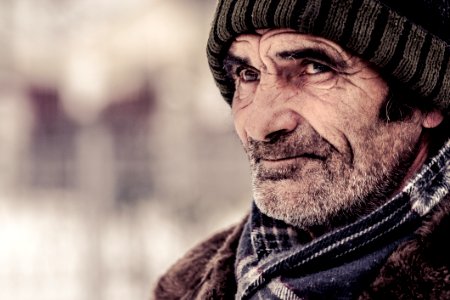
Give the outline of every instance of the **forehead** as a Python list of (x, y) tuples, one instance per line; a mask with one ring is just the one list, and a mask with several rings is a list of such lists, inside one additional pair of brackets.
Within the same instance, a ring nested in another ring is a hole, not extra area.
[(354, 57), (337, 44), (327, 39), (315, 36), (299, 33), (291, 29), (265, 29), (259, 30), (253, 34), (243, 34), (238, 36), (232, 44), (229, 50), (229, 54), (238, 57), (244, 58), (252, 61), (256, 58), (268, 57), (277, 58), (280, 53), (295, 51), (303, 49), (313, 49), (320, 50), (329, 55), (344, 61), (351, 61)]

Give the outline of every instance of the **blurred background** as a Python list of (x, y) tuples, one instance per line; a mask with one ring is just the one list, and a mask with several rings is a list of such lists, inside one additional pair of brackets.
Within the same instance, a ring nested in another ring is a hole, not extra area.
[(188, 249), (217, 230), (240, 220), (250, 206), (250, 187), (246, 158), (234, 133), (229, 108), (221, 98), (207, 67), (205, 47), (215, 2), (210, 0), (0, 0), (0, 300), (52, 300), (151, 299), (151, 290), (157, 277)]

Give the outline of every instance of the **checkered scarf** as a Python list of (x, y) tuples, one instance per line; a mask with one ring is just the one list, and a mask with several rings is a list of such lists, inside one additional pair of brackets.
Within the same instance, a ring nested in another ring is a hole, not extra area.
[(398, 245), (411, 237), (414, 231), (421, 224), (421, 219), (450, 192), (450, 139), (435, 157), (431, 159), (400, 193), (375, 211), (351, 224), (324, 235), (312, 241), (305, 241), (302, 231), (281, 221), (273, 219), (263, 214), (253, 205), (251, 217), (245, 227), (239, 244), (235, 269), (238, 288), (236, 299), (300, 299), (308, 297), (349, 299), (360, 293), (359, 289)]

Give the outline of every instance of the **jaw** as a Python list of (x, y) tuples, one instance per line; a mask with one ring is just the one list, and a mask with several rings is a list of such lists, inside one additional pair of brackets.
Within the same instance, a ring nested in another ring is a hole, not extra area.
[(406, 130), (404, 126), (398, 126), (395, 135), (392, 131), (381, 132), (377, 135), (372, 134), (360, 140), (360, 144), (356, 148), (353, 164), (349, 164), (346, 158), (334, 151), (326, 160), (319, 163), (315, 160), (311, 159), (305, 164), (282, 169), (278, 172), (262, 172), (259, 168), (253, 169), (253, 186), (255, 203), (262, 212), (269, 216), (295, 226), (303, 227), (320, 226), (332, 226), (352, 221), (361, 216), (371, 212), (389, 199), (392, 195), (423, 163), (426, 156), (426, 151), (418, 137), (420, 133), (413, 129)]

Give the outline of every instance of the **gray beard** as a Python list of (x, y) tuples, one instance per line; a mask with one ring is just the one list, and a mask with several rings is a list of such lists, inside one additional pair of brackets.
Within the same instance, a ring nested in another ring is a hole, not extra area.
[[(362, 138), (345, 153), (341, 153), (323, 138), (312, 127), (303, 124), (294, 132), (282, 137), (274, 143), (250, 141), (246, 151), (250, 159), (255, 203), (262, 212), (269, 216), (299, 227), (326, 226), (338, 226), (352, 221), (373, 210), (388, 199), (399, 186), (417, 153), (417, 141), (420, 134), (420, 126), (413, 126), (405, 121), (385, 124), (383, 128), (378, 127), (368, 128), (359, 134)], [(299, 160), (282, 168), (266, 169), (261, 162), (261, 158), (295, 157), (300, 156)]]

